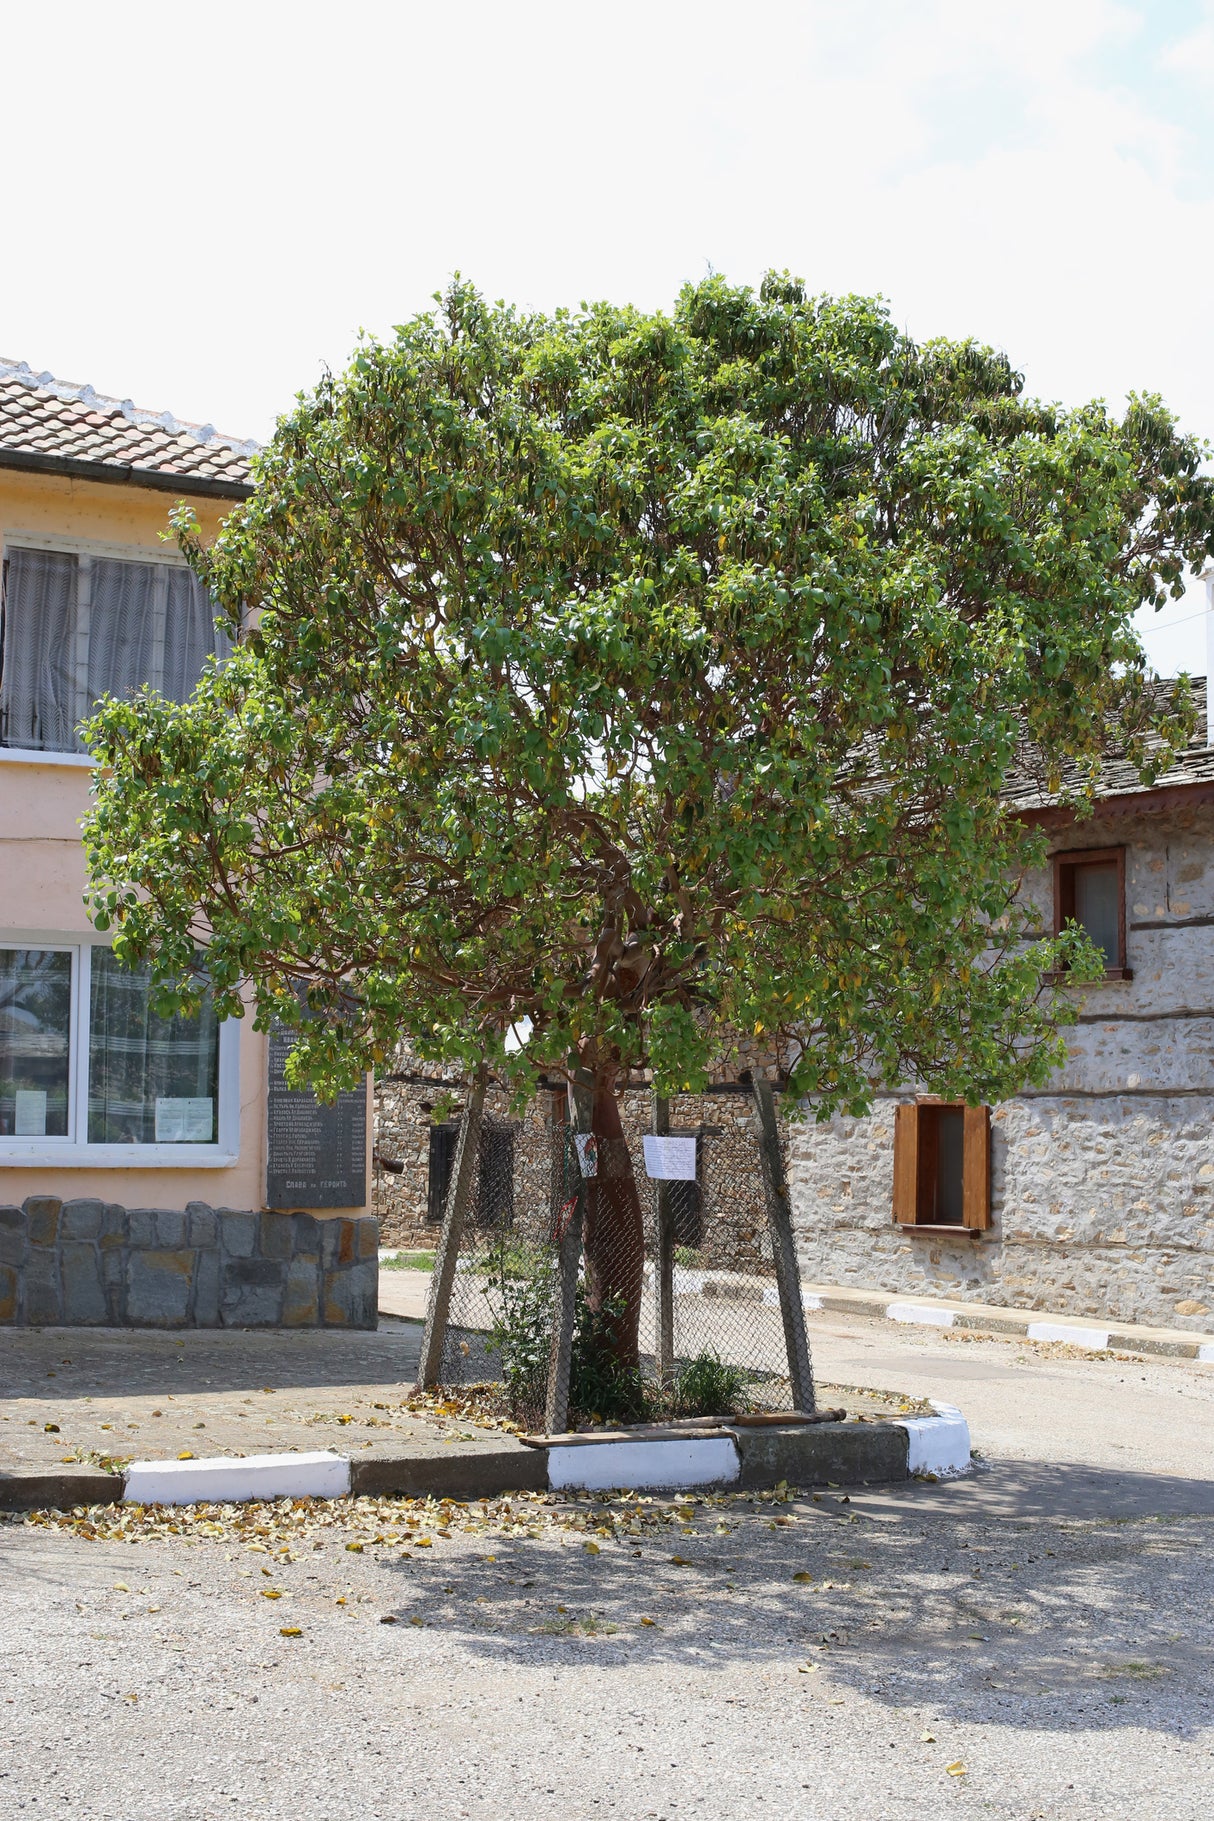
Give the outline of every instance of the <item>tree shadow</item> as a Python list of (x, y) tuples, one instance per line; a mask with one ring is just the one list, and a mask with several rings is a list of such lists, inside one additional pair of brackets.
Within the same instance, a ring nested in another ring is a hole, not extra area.
[[(490, 1666), (619, 1669), (666, 1662), (702, 1671), (742, 1662), (789, 1681), (791, 1696), (841, 1700), (850, 1691), (938, 1715), (1049, 1731), (1132, 1726), (1179, 1734), (1214, 1669), (1209, 1591), (1194, 1584), (1199, 1570), (1209, 1582), (1214, 1485), (1152, 1476), (1014, 1466), (946, 1486), (907, 1486), (797, 1496), (786, 1505), (697, 1503), (692, 1535), (677, 1527), (637, 1540), (594, 1535), (572, 1540), (486, 1535), (484, 1555), (386, 1565), (401, 1594), (396, 1616), (453, 1631)], [(576, 1507), (589, 1519), (628, 1507), (589, 1499)]]

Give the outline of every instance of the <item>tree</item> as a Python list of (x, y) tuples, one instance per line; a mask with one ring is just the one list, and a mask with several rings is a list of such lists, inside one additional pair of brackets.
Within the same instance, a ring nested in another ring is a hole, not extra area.
[(807, 298), (800, 283), (770, 274), (758, 295), (715, 278), (685, 288), (669, 316), (599, 305), (547, 318), (490, 305), (464, 284), (298, 402), (258, 463), (256, 492), (206, 550), (184, 510), (175, 523), (184, 549), (239, 633), (236, 654), (179, 707), (150, 694), (102, 707), (89, 732), (102, 766), (87, 831), (93, 916), (126, 958), (152, 965), (167, 1007), (190, 1010), (208, 980), (220, 1013), (239, 1014), (241, 983), (252, 982), (258, 1017), (296, 1027), (291, 1077), (334, 1090), (407, 1039), (421, 1055), (495, 1067), (524, 1095), (541, 1071), (586, 1070), (603, 1165), (586, 1232), (592, 1301), (626, 1300), (618, 1348), (636, 1348), (640, 1210), (618, 1120), (617, 1086), (629, 1070), (651, 1067), (659, 1091), (696, 1088), (741, 1039), (768, 1041), (790, 1059), (790, 1087), (819, 1109), (865, 1110), (875, 1089), (915, 1078), (945, 1095), (994, 1101), (1050, 1074), (1072, 1001), (1048, 976), (1061, 958), (1015, 893), (1042, 846), (1000, 800), (1012, 767), (1030, 760), (1082, 797), (1114, 739), (1150, 776), (1191, 729), (1186, 695), (1159, 716), (1131, 620), (1142, 602), (1162, 603), (1214, 546), (1214, 505), (1201, 454), (1154, 397), (1134, 398), (1120, 421), (1098, 403), (1069, 411), (1029, 401), (1005, 357), (972, 343), (914, 343), (869, 299)]

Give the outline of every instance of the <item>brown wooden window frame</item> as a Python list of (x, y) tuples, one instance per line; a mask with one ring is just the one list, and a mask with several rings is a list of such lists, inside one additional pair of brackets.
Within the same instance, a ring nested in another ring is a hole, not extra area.
[(1117, 867), (1118, 914), (1117, 919), (1117, 956), (1115, 965), (1106, 966), (1104, 977), (1105, 981), (1132, 980), (1134, 971), (1127, 965), (1126, 928), (1126, 847), (1122, 845), (1096, 849), (1069, 850), (1055, 853), (1052, 857), (1053, 877), (1053, 934), (1059, 936), (1067, 922), (1076, 920), (1074, 872), (1081, 866), (1114, 863)]
[[(921, 1097), (912, 1103), (901, 1103), (895, 1108), (893, 1220), (901, 1228), (922, 1233), (965, 1235), (988, 1230), (991, 1224), (990, 1163), (990, 1107), (983, 1105), (971, 1107), (962, 1102)], [(937, 1190), (932, 1147), (936, 1124), (935, 1115), (944, 1110), (960, 1110), (963, 1114), (962, 1151), (962, 1222), (939, 1223), (933, 1220)]]

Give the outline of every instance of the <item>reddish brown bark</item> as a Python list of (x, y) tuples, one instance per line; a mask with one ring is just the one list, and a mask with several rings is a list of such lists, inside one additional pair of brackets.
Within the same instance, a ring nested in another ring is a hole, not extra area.
[(623, 1306), (605, 1322), (613, 1354), (622, 1366), (636, 1367), (639, 1353), (639, 1322), (644, 1262), (644, 1227), (641, 1203), (629, 1149), (623, 1134), (619, 1103), (611, 1076), (595, 1076), (592, 1123), (598, 1155), (598, 1173), (589, 1185), (583, 1237), (589, 1304), (597, 1312), (619, 1302)]

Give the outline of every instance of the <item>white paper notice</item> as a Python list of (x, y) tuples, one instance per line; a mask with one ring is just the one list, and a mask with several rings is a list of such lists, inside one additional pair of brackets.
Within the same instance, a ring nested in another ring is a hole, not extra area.
[(643, 1140), (646, 1172), (651, 1180), (695, 1181), (696, 1177), (696, 1138), (692, 1136), (662, 1136), (646, 1135)]
[(585, 1179), (597, 1177), (597, 1144), (593, 1134), (574, 1134), (574, 1141), (578, 1156), (581, 1176)]
[(157, 1143), (191, 1142), (212, 1142), (214, 1127), (214, 1102), (210, 1097), (158, 1098), (155, 1103), (155, 1138)]
[(42, 1090), (16, 1089), (15, 1096), (14, 1134), (18, 1137), (42, 1137), (46, 1136), (47, 1092)]

